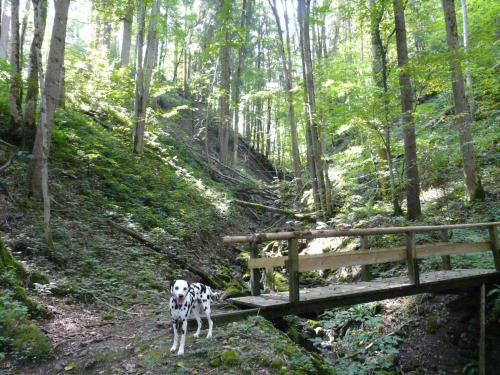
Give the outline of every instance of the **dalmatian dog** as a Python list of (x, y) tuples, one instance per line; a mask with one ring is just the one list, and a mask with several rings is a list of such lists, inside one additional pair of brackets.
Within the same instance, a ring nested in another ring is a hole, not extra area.
[(206, 315), (208, 322), (208, 330), (207, 339), (211, 339), (213, 324), (210, 314), (210, 303), (217, 294), (213, 292), (210, 287), (200, 283), (195, 283), (191, 284), (184, 280), (176, 280), (171, 286), (170, 310), (172, 319), (172, 323), (174, 334), (174, 341), (170, 352), (176, 352), (179, 342), (179, 330), (181, 330), (179, 350), (177, 354), (180, 356), (184, 354), (185, 341), (187, 332), (188, 319), (192, 313), (198, 323), (197, 330), (194, 334), (195, 339), (199, 337), (202, 325), (202, 320), (200, 316), (200, 309), (202, 308)]

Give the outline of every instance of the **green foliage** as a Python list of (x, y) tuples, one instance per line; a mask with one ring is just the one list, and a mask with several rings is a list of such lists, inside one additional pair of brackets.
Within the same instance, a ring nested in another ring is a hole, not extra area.
[[(329, 311), (323, 314), (319, 323), (324, 329), (336, 334), (331, 339), (332, 348), (339, 356), (334, 365), (338, 374), (370, 373), (388, 371), (393, 368), (395, 357), (398, 352), (397, 348), (403, 339), (397, 334), (386, 335), (384, 331), (383, 320), (377, 304), (364, 304), (345, 309), (337, 309)], [(316, 345), (320, 345), (325, 339), (317, 337), (311, 340)]]
[(47, 337), (29, 320), (28, 311), (27, 307), (17, 301), (13, 293), (0, 291), (0, 354), (9, 350), (16, 359), (44, 360), (50, 357), (51, 344)]

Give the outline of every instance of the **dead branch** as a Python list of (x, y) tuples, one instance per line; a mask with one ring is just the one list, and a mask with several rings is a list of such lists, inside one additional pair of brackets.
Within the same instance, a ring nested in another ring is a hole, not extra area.
[(245, 207), (253, 208), (266, 211), (272, 212), (302, 221), (315, 221), (315, 216), (308, 214), (297, 214), (291, 210), (287, 210), (274, 207), (270, 206), (266, 206), (261, 204), (250, 202), (234, 199), (232, 202), (240, 206)]
[(12, 163), (16, 155), (13, 155), (4, 165), (0, 166), (0, 173), (7, 169)]
[(158, 245), (150, 241), (144, 237), (140, 233), (115, 222), (107, 218), (106, 223), (113, 228), (118, 230), (137, 240), (146, 246), (155, 251), (166, 255), (172, 260), (180, 266), (199, 276), (204, 283), (215, 288), (220, 287), (220, 283), (211, 276), (204, 271), (197, 267), (193, 265), (189, 264), (183, 259), (173, 252)]

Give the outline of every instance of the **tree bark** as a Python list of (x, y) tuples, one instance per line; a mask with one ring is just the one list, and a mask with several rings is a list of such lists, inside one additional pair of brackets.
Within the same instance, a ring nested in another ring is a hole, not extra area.
[(484, 198), (484, 193), (478, 176), (471, 127), (472, 119), (468, 109), (465, 93), (464, 79), (462, 69), (459, 53), (460, 45), (457, 29), (455, 7), (454, 0), (442, 0), (446, 29), (448, 47), (452, 55), (450, 61), (451, 76), (456, 122), (458, 128), (463, 160), (463, 167), (464, 177), (467, 195), (470, 200)]
[(300, 34), (301, 48), (301, 52), (303, 63), (304, 93), (306, 118), (310, 132), (310, 137), (312, 149), (312, 156), (314, 160), (314, 165), (316, 173), (318, 192), (319, 197), (323, 214), (327, 215), (332, 212), (331, 203), (327, 198), (325, 178), (325, 174), (322, 151), (321, 134), (317, 121), (314, 117), (315, 98), (313, 72), (311, 54), (309, 30), (310, 28), (309, 22), (310, 12), (310, 0), (298, 0), (298, 17)]
[(27, 83), (27, 90), (25, 100), (25, 105), (23, 119), (23, 147), (32, 151), (36, 132), (36, 109), (39, 92), (39, 80), (38, 73), (39, 69), (38, 65), (43, 63), (38, 60), (37, 48), (42, 46), (44, 37), (47, 13), (47, 0), (32, 0), (33, 4), (34, 20), (35, 29), (33, 38), (30, 49), (28, 74)]
[(288, 25), (288, 17), (287, 8), (285, 5), (284, 9), (286, 32), (286, 40), (288, 55), (286, 54), (282, 28), (277, 8), (276, 0), (268, 0), (270, 6), (274, 15), (278, 34), (278, 46), (281, 57), (285, 86), (288, 102), (288, 119), (290, 128), (290, 132), (292, 153), (292, 161), (295, 179), (297, 187), (297, 191), (301, 191), (303, 186), (302, 181), (302, 170), (300, 156), (297, 126), (294, 107), (293, 105), (292, 78), (292, 66)]
[(220, 81), (219, 85), (221, 92), (219, 98), (219, 115), (220, 119), (219, 138), (219, 158), (221, 162), (227, 164), (229, 159), (228, 157), (229, 139), (229, 131), (231, 119), (230, 116), (229, 100), (230, 90), (230, 49), (229, 45), (230, 41), (230, 36), (227, 23), (229, 15), (228, 7), (231, 8), (231, 2), (228, 0), (219, 0), (219, 21), (222, 25), (223, 35), (224, 40), (223, 41), (219, 52), (220, 76)]
[(19, 0), (11, 0), (11, 32), (10, 55), (10, 80), (9, 97), (10, 125), (9, 132), (10, 140), (14, 143), (19, 143), (21, 139), (22, 114), (21, 103), (21, 92), (22, 82), (20, 60), (20, 46), (19, 23)]
[(130, 59), (131, 41), (132, 37), (133, 15), (133, 2), (128, 0), (127, 5), (126, 12), (125, 16), (122, 21), (123, 27), (122, 41), (121, 56), (120, 55), (121, 61), (121, 66), (123, 67), (128, 66)]
[[(31, 2), (27, 0), (26, 3), (22, 21), (21, 26), (20, 43), (19, 47), (20, 63), (21, 70), (22, 69), (24, 61), (24, 45), (28, 20), (28, 17), (30, 12), (30, 8)], [(22, 102), (22, 91), (20, 96)]]
[[(68, 13), (70, 0), (58, 0), (55, 4), (55, 14), (48, 60), (46, 78), (44, 78), (42, 65), (41, 44), (37, 44), (38, 75), (40, 82), (40, 88), (42, 92), (41, 105), (41, 115), (40, 124), (37, 130), (33, 154), (34, 158), (31, 168), (31, 177), (33, 195), (38, 199), (42, 198), (44, 207), (44, 225), (45, 239), (50, 250), (52, 247), (52, 239), (50, 229), (50, 200), (48, 184), (48, 159), (50, 151), (51, 138), (54, 121), (54, 116), (57, 104), (61, 74), (64, 58)], [(35, 25), (36, 29), (41, 30), (41, 25)]]
[(383, 102), (384, 114), (383, 118), (384, 130), (383, 134), (384, 142), (384, 151), (387, 162), (387, 167), (389, 174), (389, 182), (392, 205), (393, 205), (393, 213), (400, 216), (402, 212), (397, 195), (393, 165), (391, 146), (391, 121), (389, 115), (388, 75), (387, 52), (387, 47), (383, 42), (381, 35), (380, 25), (385, 11), (384, 3), (377, 4), (374, 0), (369, 0), (370, 20), (370, 25), (372, 60), (372, 73), (374, 81), (378, 88), (382, 90), (383, 94)]
[[(134, 133), (134, 150), (137, 154), (142, 155), (144, 148), (144, 137), (146, 121), (146, 111), (153, 69), (156, 61), (157, 48), (158, 44), (157, 31), (157, 24), (160, 4), (160, 0), (155, 0), (151, 12), (151, 17), (148, 29), (147, 44), (143, 67), (139, 67), (139, 63), (142, 63), (142, 48), (138, 56), (141, 55), (138, 59), (138, 64), (137, 71), (141, 73), (137, 75), (136, 86), (136, 123)], [(144, 7), (140, 12), (144, 15)]]
[(417, 151), (415, 130), (415, 126), (412, 112), (413, 110), (413, 105), (411, 79), (409, 73), (406, 71), (408, 62), (408, 56), (405, 19), (403, 4), (403, 0), (393, 0), (397, 50), (399, 73), (399, 78), (401, 97), (402, 116), (407, 179), (406, 182), (406, 193), (408, 213), (408, 218), (413, 220), (421, 215), (420, 196), (420, 185), (417, 160)]
[(8, 59), (9, 55), (8, 53), (8, 49), (10, 29), (10, 18), (8, 14), (4, 9), (4, 13), (0, 15), (1, 20), (0, 31), (0, 58), (4, 59)]
[[(465, 74), (466, 84), (466, 97), (469, 104), (471, 117), (474, 119), (475, 111), (475, 100), (473, 92), (473, 87), (471, 70), (467, 65), (467, 60), (466, 62)], [(464, 51), (467, 57), (469, 42), (468, 19), (467, 0), (460, 0), (461, 4), (462, 13), (463, 33), (463, 41)]]
[(238, 161), (239, 127), (240, 99), (240, 94), (242, 82), (241, 77), (244, 68), (247, 49), (248, 37), (248, 33), (247, 26), (249, 22), (253, 0), (242, 0), (242, 9), (240, 19), (240, 30), (244, 34), (242, 38), (238, 53), (238, 62), (236, 72), (233, 79), (232, 101), (233, 109), (233, 117), (232, 115), (234, 133), (233, 150), (233, 154), (232, 158), (234, 163)]

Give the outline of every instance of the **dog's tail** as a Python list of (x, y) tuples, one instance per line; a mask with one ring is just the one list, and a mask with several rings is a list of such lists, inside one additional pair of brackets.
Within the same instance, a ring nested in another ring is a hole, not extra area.
[(218, 291), (214, 291), (211, 287), (207, 286), (207, 291), (211, 302), (215, 302), (220, 301), (223, 294), (223, 293)]

